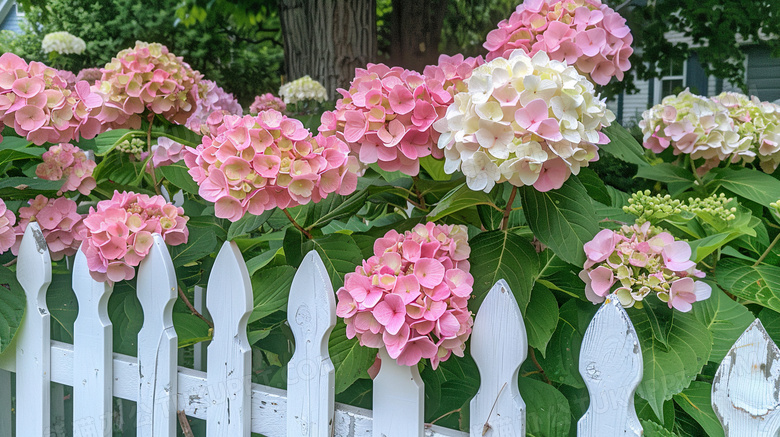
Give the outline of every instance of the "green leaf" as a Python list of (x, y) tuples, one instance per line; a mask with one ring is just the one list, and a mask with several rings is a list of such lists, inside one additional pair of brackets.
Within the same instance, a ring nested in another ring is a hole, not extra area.
[(719, 285), (732, 294), (741, 298), (756, 302), (765, 307), (780, 312), (780, 274), (780, 267), (761, 264), (755, 267), (751, 262), (740, 259), (727, 258), (719, 261), (715, 274)]
[(321, 238), (307, 241), (304, 245), (304, 254), (313, 249), (317, 250), (328, 272), (332, 282), (334, 290), (339, 289), (343, 284), (343, 279), (345, 274), (354, 271), (356, 266), (362, 262), (362, 254), (359, 248), (353, 239), (349, 235), (336, 233), (327, 235)]
[(730, 348), (747, 327), (754, 321), (755, 317), (747, 308), (731, 299), (717, 286), (713, 286), (711, 298), (693, 304), (692, 314), (712, 333), (713, 340), (712, 351), (709, 360), (714, 363), (720, 363)]
[(170, 124), (166, 126), (164, 132), (154, 128), (151, 133), (152, 138), (158, 138), (163, 136), (168, 138), (183, 145), (195, 148), (202, 142), (202, 136), (182, 125), (176, 125)]
[(48, 197), (54, 197), (57, 191), (62, 187), (64, 180), (52, 181), (34, 178), (22, 177), (9, 177), (0, 179), (0, 198), (6, 201), (13, 200), (24, 200), (33, 198), (39, 194), (45, 195)]
[(451, 174), (447, 174), (444, 170), (444, 159), (436, 159), (430, 155), (419, 159), (421, 167), (423, 168), (434, 181), (447, 181), (451, 180), (452, 176)]
[(178, 347), (180, 348), (192, 345), (204, 341), (210, 340), (211, 338), (209, 325), (204, 321), (198, 317), (190, 313), (177, 312), (173, 312), (172, 316), (174, 325), (178, 339)]
[(678, 183), (687, 185), (689, 187), (694, 185), (695, 177), (688, 169), (669, 163), (661, 163), (653, 166), (640, 167), (637, 172), (636, 176), (647, 179), (667, 183)]
[(15, 273), (6, 267), (0, 266), (0, 355), (8, 347), (18, 330), (25, 312), (26, 304), (26, 299), (24, 291), (18, 282)]
[(738, 169), (734, 168), (718, 168), (710, 171), (707, 176), (714, 176), (714, 179), (708, 182), (707, 186), (710, 191), (715, 191), (719, 185), (737, 195), (755, 202), (763, 206), (768, 207), (770, 203), (777, 201), (780, 197), (780, 181), (774, 177), (757, 170), (742, 168)]
[(333, 330), (329, 338), (328, 346), (331, 358), (335, 368), (336, 394), (343, 392), (357, 380), (370, 378), (366, 370), (374, 363), (377, 353), (376, 349), (361, 346), (356, 338), (348, 339), (346, 333), (346, 324), (339, 321)]
[(214, 231), (208, 228), (193, 228), (189, 230), (189, 235), (187, 243), (176, 246), (169, 247), (172, 260), (175, 267), (180, 267), (189, 263), (200, 259), (213, 253), (216, 249), (217, 243), (217, 239)]
[(246, 261), (248, 271), (251, 276), (258, 270), (264, 267), (272, 261), (283, 249), (280, 248), (275, 250), (267, 250), (256, 256)]
[(132, 356), (137, 356), (137, 336), (143, 324), (143, 311), (141, 305), (136, 296), (136, 290), (133, 282), (124, 281), (116, 284), (108, 302), (108, 313), (113, 324), (113, 340), (114, 352)]
[(614, 122), (608, 127), (601, 130), (610, 138), (610, 142), (600, 146), (600, 150), (608, 153), (623, 161), (638, 165), (640, 168), (648, 165), (645, 155), (645, 150), (627, 130), (619, 124)]
[(159, 168), (165, 178), (172, 184), (186, 192), (194, 194), (198, 194), (198, 185), (188, 172), (188, 169), (183, 160), (172, 164), (160, 167)]
[(562, 259), (574, 265), (583, 265), (586, 259), (583, 246), (587, 242), (600, 230), (593, 206), (587, 191), (580, 181), (572, 176), (560, 189), (547, 192), (540, 192), (534, 188), (528, 186), (520, 188), (523, 208), (530, 227), (536, 237), (544, 244), (549, 247)]
[(571, 425), (571, 414), (568, 402), (561, 392), (551, 385), (528, 377), (519, 377), (519, 390), (526, 403), (526, 435), (530, 437), (568, 436)]
[(481, 204), (488, 205), (494, 205), (489, 195), (481, 191), (473, 191), (464, 183), (452, 190), (443, 197), (428, 215), (428, 220), (435, 221), (464, 209)]
[(368, 189), (364, 189), (349, 196), (341, 196), (332, 194), (318, 203), (312, 205), (308, 212), (306, 223), (309, 229), (327, 225), (331, 221), (355, 215), (364, 205), (368, 194)]
[(679, 437), (675, 432), (667, 430), (661, 425), (653, 421), (641, 420), (640, 419), (640, 423), (643, 429), (644, 433), (644, 437)]
[(142, 131), (123, 129), (113, 129), (115, 130), (110, 130), (98, 135), (95, 139), (94, 138), (96, 147), (95, 154), (98, 156), (104, 156), (110, 152), (120, 143), (126, 140), (128, 140), (134, 137), (145, 137), (146, 133)]
[(525, 319), (526, 323), (527, 336), (529, 345), (539, 350), (543, 358), (546, 353), (546, 347), (557, 326), (559, 314), (558, 304), (552, 292), (542, 285), (537, 283), (533, 287), (531, 298), (525, 313), (530, 316)]
[(578, 176), (580, 181), (586, 189), (590, 197), (601, 204), (610, 205), (612, 200), (606, 185), (601, 178), (592, 170), (588, 168), (582, 168)]
[(227, 235), (227, 239), (231, 241), (240, 236), (243, 236), (259, 229), (267, 220), (273, 214), (274, 210), (270, 209), (265, 211), (260, 215), (257, 216), (252, 214), (247, 213), (239, 220), (230, 224)]
[[(701, 370), (708, 360), (711, 352), (712, 338), (706, 326), (696, 319), (692, 314), (673, 312), (670, 328), (667, 335), (667, 346), (662, 345), (654, 336), (648, 315), (644, 310), (629, 311), (642, 348), (644, 371), (643, 378), (636, 392), (650, 404), (657, 416), (663, 421), (663, 402), (685, 389)], [(658, 308), (663, 311), (663, 304), (659, 303)], [(649, 305), (649, 299), (644, 304)]]
[(253, 297), (253, 311), (249, 318), (248, 323), (252, 323), (278, 311), (283, 311), (286, 309), (289, 293), (296, 270), (294, 267), (287, 265), (258, 270), (251, 278), (252, 283)]
[(767, 308), (764, 308), (759, 312), (758, 317), (761, 321), (765, 329), (775, 343), (780, 343), (780, 313)]
[(698, 422), (710, 437), (722, 437), (725, 435), (722, 427), (711, 405), (711, 397), (712, 385), (708, 383), (699, 381), (693, 381), (688, 388), (678, 394), (674, 395), (674, 401), (689, 415)]
[(498, 231), (482, 232), (470, 240), (471, 253), (469, 258), (471, 265), (470, 271), (474, 277), (474, 297), (469, 305), (476, 310), (488, 292), (498, 280), (505, 279), (512, 290), (520, 308), (524, 313), (530, 301), (534, 280), (540, 269), (539, 257), (532, 246), (527, 241), (510, 231)]
[(560, 307), (557, 327), (548, 344), (545, 357), (536, 357), (548, 378), (554, 382), (568, 385), (575, 388), (585, 388), (584, 383), (578, 369), (580, 349), (584, 333), (590, 321), (598, 308), (589, 302), (584, 302), (570, 299)]

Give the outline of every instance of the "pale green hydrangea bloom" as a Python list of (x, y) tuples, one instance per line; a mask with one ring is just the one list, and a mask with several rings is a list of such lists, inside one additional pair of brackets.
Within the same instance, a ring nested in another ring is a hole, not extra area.
[(86, 48), (86, 44), (84, 40), (65, 31), (61, 31), (59, 32), (55, 32), (45, 35), (42, 41), (42, 48), (45, 53), (55, 52), (61, 54), (82, 54)]
[(327, 92), (323, 85), (322, 85), (307, 75), (300, 78), (282, 85), (279, 90), (279, 94), (285, 104), (295, 104), (301, 101), (308, 100), (313, 100), (319, 102), (324, 102), (327, 98)]

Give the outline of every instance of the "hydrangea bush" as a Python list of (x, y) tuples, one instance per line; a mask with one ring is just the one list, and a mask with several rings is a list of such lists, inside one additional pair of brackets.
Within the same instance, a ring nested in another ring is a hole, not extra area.
[(45, 35), (42, 41), (42, 49), (44, 53), (49, 53), (53, 52), (66, 55), (69, 54), (82, 54), (86, 48), (86, 44), (84, 40), (65, 31), (61, 31), (59, 32), (55, 32)]
[[(310, 77), (291, 82), (279, 93), (291, 106), (270, 95), (260, 96), (246, 116), (228, 90), (206, 80), (184, 60), (157, 43), (141, 43), (120, 53), (107, 65), (68, 74), (8, 53), (0, 55), (0, 292), (0, 354), (7, 348), (22, 319), (24, 296), (15, 278), (20, 237), (32, 226), (39, 227), (52, 255), (52, 286), (47, 295), (57, 341), (72, 341), (71, 284), (74, 252), (83, 250), (94, 279), (114, 284), (110, 307), (118, 353), (133, 354), (142, 313), (135, 296), (135, 269), (149, 252), (156, 232), (169, 247), (181, 300), (171, 310), (182, 346), (211, 338), (211, 319), (190, 305), (196, 287), (206, 287), (219, 248), (228, 240), (241, 250), (251, 277), (255, 306), (246, 327), (254, 353), (252, 381), (283, 388), (293, 350), (286, 324), (287, 293), (306, 252), (317, 250), (336, 293), (339, 320), (327, 342), (335, 365), (337, 401), (370, 408), (371, 376), (376, 369), (376, 349), (385, 348), (393, 361), (417, 368), (426, 384), (426, 421), (468, 431), (468, 403), (479, 385), (479, 372), (468, 353), (473, 320), (492, 285), (504, 278), (522, 311), (530, 350), (517, 378), (528, 407), (528, 434), (568, 436), (590, 400), (575, 364), (586, 327), (603, 299), (619, 299), (635, 327), (647, 371), (635, 399), (645, 432), (706, 435), (717, 419), (705, 402), (715, 370), (730, 346), (757, 316), (769, 327), (780, 325), (778, 247), (780, 239), (780, 182), (774, 174), (777, 160), (777, 106), (734, 93), (708, 98), (682, 93), (649, 110), (642, 125), (645, 147), (614, 120), (596, 86), (627, 73), (632, 38), (619, 14), (596, 0), (527, 0), (489, 35), (487, 61), (452, 54), (417, 72), (378, 64), (360, 69), (336, 102), (312, 103), (329, 97)], [(628, 192), (606, 184), (591, 162), (608, 154), (642, 184)], [(308, 127), (294, 117), (304, 111)]]

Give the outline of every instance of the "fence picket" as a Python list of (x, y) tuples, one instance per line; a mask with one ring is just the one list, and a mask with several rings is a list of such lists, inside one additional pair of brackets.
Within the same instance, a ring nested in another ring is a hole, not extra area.
[(334, 420), (335, 370), (328, 353), (328, 342), (329, 336), (336, 323), (335, 302), (333, 289), (325, 267), (318, 253), (312, 249), (304, 258), (294, 278), (290, 292), (287, 311), (289, 324), (295, 338), (295, 352), (288, 364), (287, 377), (287, 432), (292, 435), (319, 437), (329, 437), (333, 434)]
[(37, 223), (30, 223), (25, 231), (18, 254), (17, 278), (26, 295), (26, 309), (16, 342), (16, 404), (17, 418), (24, 418), (16, 421), (16, 436), (34, 436), (43, 435), (51, 429), (50, 410), (51, 395), (50, 388), (50, 364), (51, 360), (50, 341), (50, 315), (46, 302), (46, 292), (51, 281), (51, 261), (47, 244)]
[(113, 342), (113, 328), (107, 312), (107, 306), (113, 287), (107, 282), (96, 282), (90, 275), (85, 254), (80, 249), (76, 255), (73, 271), (72, 286), (77, 299), (79, 311), (74, 324), (73, 364), (73, 415), (74, 437), (110, 436), (112, 432)]
[(477, 365), (481, 381), (479, 390), (470, 403), (470, 436), (503, 437), (525, 435), (525, 404), (518, 390), (518, 376), (519, 368), (526, 358), (528, 347), (526, 332), (521, 311), (511, 290), (505, 280), (499, 280), (487, 294), (475, 318), (471, 342), (471, 354)]
[(728, 437), (745, 437), (776, 436), (780, 427), (780, 393), (777, 388), (780, 384), (780, 351), (775, 343), (770, 338), (759, 319), (756, 319), (744, 332), (734, 344), (719, 366), (714, 378), (711, 397), (713, 409)]
[(177, 337), (172, 318), (172, 309), (177, 297), (177, 285), (174, 267), (169, 253), (161, 236), (155, 233), (154, 242), (149, 253), (139, 266), (137, 285), (137, 296), (143, 309), (144, 317), (144, 324), (138, 335), (139, 395), (137, 405), (137, 429), (139, 437), (174, 437), (176, 433), (177, 363)]
[(408, 366), (400, 365), (388, 355), (386, 350), (382, 347), (379, 351), (381, 362), (380, 370), (373, 382), (373, 437), (423, 437), (424, 427), (424, 384), (421, 379), (417, 366)]
[(595, 437), (607, 435), (629, 435), (642, 436), (643, 432), (635, 410), (634, 401), (635, 391), (643, 376), (642, 352), (636, 332), (627, 314), (617, 298), (610, 296), (592, 319), (585, 333), (581, 347), (579, 369), (589, 393), (590, 403), (588, 409), (578, 422), (578, 437)]
[(11, 388), (11, 373), (4, 370), (0, 370), (0, 435), (5, 436), (12, 436), (12, 406), (11, 399), (12, 395)]
[(207, 437), (248, 437), (250, 432), (251, 416), (251, 350), (247, 337), (247, 322), (252, 310), (253, 298), (251, 285), (248, 272), (240, 251), (235, 242), (225, 242), (222, 247), (215, 261), (208, 281), (207, 306), (214, 323), (214, 336), (208, 348), (207, 365), (207, 380), (209, 403), (207, 413)]

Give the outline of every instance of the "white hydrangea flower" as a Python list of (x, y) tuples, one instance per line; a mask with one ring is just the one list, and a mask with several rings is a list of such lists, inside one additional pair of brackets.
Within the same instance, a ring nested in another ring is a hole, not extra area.
[(286, 104), (294, 104), (306, 100), (313, 100), (319, 102), (327, 101), (327, 91), (320, 83), (312, 79), (310, 76), (307, 75), (300, 78), (282, 85), (279, 90), (279, 95)]
[(577, 174), (581, 167), (598, 158), (598, 145), (609, 141), (600, 131), (602, 127), (609, 126), (615, 117), (606, 107), (605, 101), (597, 96), (593, 84), (573, 67), (558, 61), (551, 61), (543, 51), (531, 58), (523, 50), (516, 50), (507, 58), (497, 58), (475, 69), (470, 78), (465, 81), (468, 89), (455, 95), (453, 103), (448, 108), (445, 116), (434, 124), (434, 128), (441, 133), (437, 147), (444, 149), (446, 173), (452, 173), (459, 169), (465, 174), (468, 186), (473, 190), (489, 192), (495, 184), (506, 181), (515, 186), (532, 185), (541, 192), (559, 188), (572, 173)]
[(59, 32), (55, 32), (45, 35), (42, 41), (42, 48), (45, 53), (55, 52), (61, 54), (82, 54), (86, 48), (84, 40), (65, 31), (61, 31)]
[(756, 96), (749, 97), (745, 95), (733, 92), (725, 92), (711, 99), (726, 108), (736, 131), (744, 148), (749, 149), (752, 156), (759, 155), (762, 169), (766, 172), (771, 173), (775, 171), (780, 163), (780, 106), (773, 103), (760, 101)]
[(687, 89), (679, 94), (665, 97), (660, 104), (654, 106), (643, 113), (643, 119), (638, 125), (643, 130), (644, 145), (658, 154), (671, 145), (675, 154), (688, 154), (694, 159), (704, 158), (709, 162), (708, 167), (716, 166), (720, 162), (728, 159), (734, 162), (741, 160), (752, 162), (756, 155), (750, 146), (752, 137), (739, 135), (727, 108), (710, 99), (692, 94)]

